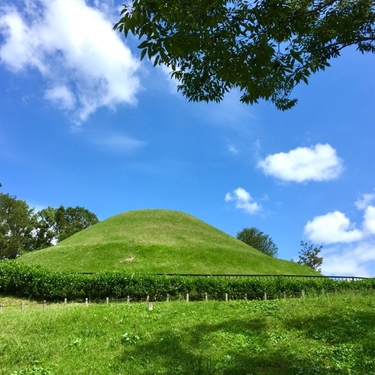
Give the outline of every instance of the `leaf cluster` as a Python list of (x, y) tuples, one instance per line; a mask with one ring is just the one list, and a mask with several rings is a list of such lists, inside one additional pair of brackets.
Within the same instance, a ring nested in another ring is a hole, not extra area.
[(273, 102), (278, 109), (285, 110), (294, 106), (298, 100), (289, 98), (295, 86), (302, 82), (307, 84), (310, 75), (329, 66), (329, 60), (339, 56), (342, 49), (355, 45), (360, 52), (375, 52), (375, 9), (373, 0), (256, 0), (252, 1), (240, 0), (150, 0), (134, 0), (124, 5), (120, 19), (113, 27), (127, 36), (129, 32), (143, 40), (138, 47), (141, 51), (141, 60), (146, 56), (153, 61), (154, 66), (163, 64), (171, 68), (171, 74), (179, 83), (178, 88), (190, 101), (221, 101), (227, 91), (237, 87), (241, 92), (241, 101), (248, 104), (256, 103), (261, 99)]

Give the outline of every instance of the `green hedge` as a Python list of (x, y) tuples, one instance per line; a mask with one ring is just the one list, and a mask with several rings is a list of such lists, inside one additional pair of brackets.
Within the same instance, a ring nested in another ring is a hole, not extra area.
[(26, 265), (16, 261), (0, 261), (0, 294), (38, 299), (53, 300), (61, 300), (65, 298), (72, 300), (79, 300), (87, 297), (93, 300), (102, 300), (106, 298), (121, 299), (129, 296), (133, 299), (141, 299), (149, 295), (152, 300), (165, 300), (168, 293), (171, 298), (183, 298), (188, 292), (191, 300), (202, 300), (206, 292), (210, 299), (223, 299), (226, 292), (230, 298), (240, 299), (247, 295), (247, 299), (262, 299), (266, 291), (269, 298), (278, 298), (283, 297), (284, 293), (288, 296), (301, 296), (302, 289), (307, 294), (314, 294), (329, 293), (349, 290), (360, 291), (366, 291), (375, 289), (375, 279), (369, 279), (358, 281), (337, 281), (327, 278), (279, 277), (212, 277), (164, 276), (118, 272), (103, 272), (90, 275), (76, 274), (65, 272), (51, 272), (37, 265)]

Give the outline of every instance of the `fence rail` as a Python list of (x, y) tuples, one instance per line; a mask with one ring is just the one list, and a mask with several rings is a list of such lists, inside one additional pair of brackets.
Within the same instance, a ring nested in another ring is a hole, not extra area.
[[(214, 274), (192, 273), (178, 273), (180, 274), (172, 273), (158, 273), (154, 275), (161, 276), (169, 276), (173, 277), (177, 276), (186, 277), (205, 277), (238, 278), (249, 278), (253, 277), (270, 278), (306, 278), (325, 279), (340, 280), (351, 281), (371, 279), (367, 277), (349, 276), (339, 276), (333, 275), (329, 276), (323, 275), (297, 275), (289, 274), (291, 275), (279, 274)], [(78, 274), (89, 275), (93, 275), (98, 273), (95, 272), (75, 272)]]

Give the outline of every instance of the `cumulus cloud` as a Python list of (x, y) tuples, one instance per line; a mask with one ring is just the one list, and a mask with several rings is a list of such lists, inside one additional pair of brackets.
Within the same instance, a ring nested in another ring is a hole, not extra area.
[(343, 171), (343, 160), (337, 156), (335, 149), (328, 144), (318, 144), (310, 148), (304, 147), (299, 147), (286, 153), (282, 152), (267, 156), (264, 160), (259, 161), (258, 165), (266, 175), (270, 175), (284, 181), (292, 181), (300, 183), (308, 181), (325, 181), (337, 178)]
[(227, 193), (225, 196), (225, 201), (228, 202), (234, 201), (235, 206), (238, 210), (239, 209), (243, 210), (248, 213), (253, 214), (257, 212), (261, 209), (260, 205), (254, 201), (250, 194), (244, 189), (240, 187), (236, 189), (231, 193)]
[(305, 233), (312, 241), (325, 244), (329, 243), (346, 242), (351, 242), (360, 240), (363, 236), (361, 231), (353, 228), (353, 226), (348, 218), (343, 213), (336, 211), (321, 216), (317, 216), (307, 223), (304, 229)]
[(363, 194), (361, 198), (356, 201), (355, 204), (358, 209), (364, 209), (370, 205), (375, 199), (375, 195), (374, 193), (370, 193), (368, 194)]
[(363, 241), (338, 247), (334, 246), (322, 251), (323, 261), (322, 272), (327, 275), (343, 275), (365, 277), (374, 277), (375, 259), (375, 241), (373, 240)]
[(324, 260), (322, 269), (324, 274), (342, 274), (362, 276), (368, 276), (374, 274), (375, 266), (375, 206), (371, 205), (374, 198), (371, 194), (364, 194), (360, 199), (355, 202), (355, 206), (359, 209), (363, 210), (363, 221), (358, 229), (345, 214), (339, 211), (330, 212), (324, 215), (317, 216), (307, 223), (304, 229), (304, 232), (308, 239), (318, 244), (323, 244), (329, 246), (322, 253)]
[(39, 72), (44, 80), (44, 97), (59, 108), (71, 111), (77, 123), (84, 121), (101, 106), (113, 109), (118, 105), (125, 103), (132, 104), (136, 102), (135, 96), (141, 87), (136, 74), (140, 64), (132, 55), (129, 48), (121, 41), (119, 34), (112, 30), (112, 24), (107, 14), (103, 12), (103, 2), (94, 2), (98, 8), (88, 6), (84, 0), (26, 0), (18, 8), (10, 3), (0, 8), (0, 32), (3, 42), (0, 46), (0, 62), (13, 72), (18, 73), (31, 68)]

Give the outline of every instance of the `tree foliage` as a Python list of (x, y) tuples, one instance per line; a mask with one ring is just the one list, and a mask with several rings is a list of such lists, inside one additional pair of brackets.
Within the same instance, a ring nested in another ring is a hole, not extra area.
[(170, 0), (133, 0), (123, 5), (120, 20), (114, 25), (114, 29), (124, 32), (126, 36), (130, 32), (142, 39), (140, 46), (142, 60), (146, 55), (154, 61), (154, 66), (163, 64), (171, 68), (172, 76), (180, 82), (178, 88), (190, 101), (222, 101), (225, 92), (233, 88), (239, 88), (241, 92), (241, 101), (248, 104), (257, 103), (260, 98), (273, 102), (278, 109), (285, 110), (295, 105), (298, 100), (289, 98), (293, 88), (301, 82), (307, 83), (310, 75), (329, 66), (329, 60), (338, 57), (345, 47), (354, 46), (361, 52), (375, 52), (375, 9), (374, 0)]
[(99, 222), (97, 216), (88, 210), (82, 207), (78, 206), (74, 208), (70, 207), (65, 208), (61, 205), (55, 212), (56, 237), (59, 242), (86, 228), (87, 228)]
[(7, 194), (0, 193), (0, 258), (13, 259), (23, 254), (21, 253), (42, 249), (51, 246), (69, 237), (75, 233), (89, 227), (99, 221), (96, 215), (84, 208), (78, 206), (74, 208), (70, 207), (65, 208), (61, 206), (57, 209), (48, 207), (35, 213), (34, 209), (30, 208), (26, 202), (18, 199), (14, 196)]
[(237, 233), (237, 239), (258, 250), (272, 257), (276, 257), (278, 250), (277, 246), (270, 237), (254, 227), (249, 228), (245, 228), (241, 231)]
[(7, 194), (0, 193), (0, 258), (15, 258), (25, 251), (31, 250), (33, 246), (32, 233), (34, 228), (33, 215), (34, 210), (30, 208), (25, 201), (19, 200), (14, 197)]
[(299, 253), (299, 259), (297, 263), (308, 266), (309, 267), (317, 271), (321, 272), (321, 268), (323, 261), (323, 257), (319, 257), (319, 254), (323, 246), (318, 247), (311, 243), (307, 242), (301, 241), (300, 246), (301, 244), (302, 248)]

